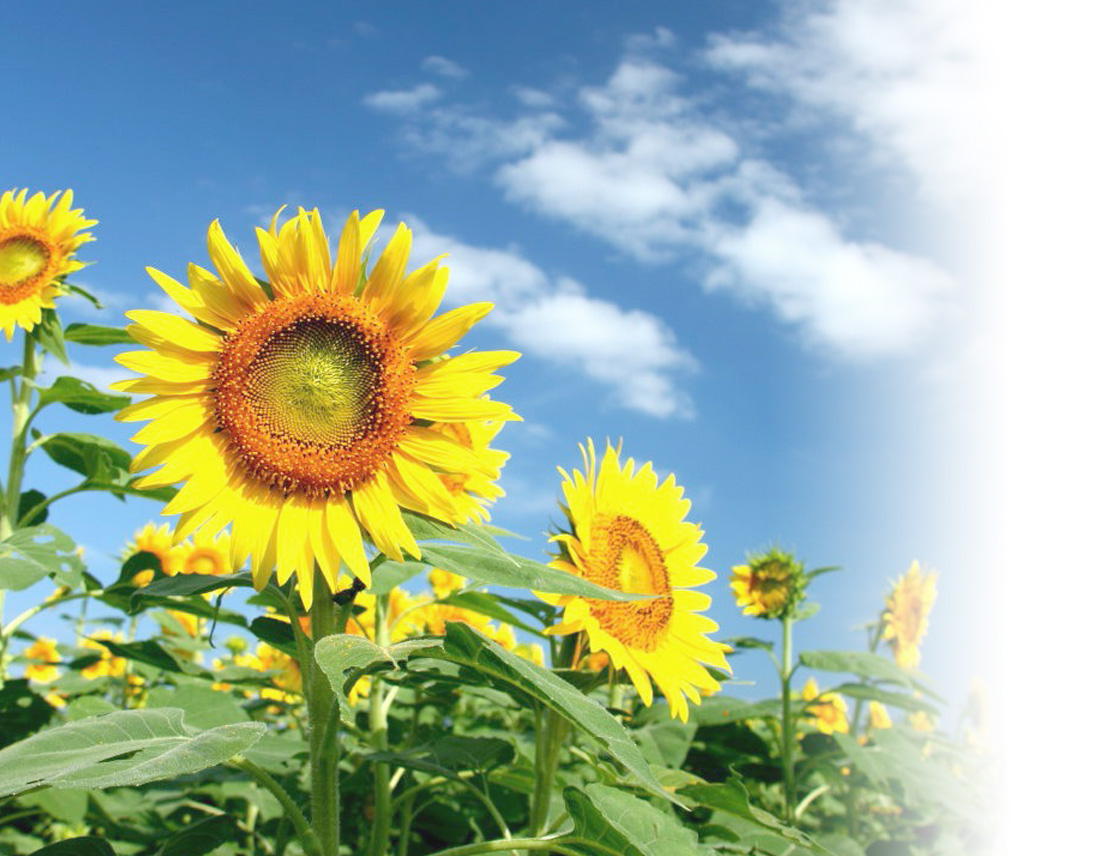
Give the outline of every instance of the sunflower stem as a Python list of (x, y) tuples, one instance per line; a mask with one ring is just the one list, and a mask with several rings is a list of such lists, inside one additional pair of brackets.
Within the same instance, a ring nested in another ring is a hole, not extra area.
[(792, 631), (794, 620), (788, 610), (782, 617), (782, 664), (780, 673), (782, 698), (781, 743), (781, 760), (784, 789), (784, 815), (787, 823), (793, 823), (796, 797), (793, 756), (795, 731), (791, 708), (792, 646)]
[[(374, 820), (371, 842), (371, 855), (384, 856), (389, 848), (392, 809), (391, 800), (390, 765), (386, 762), (376, 761), (374, 765)], [(371, 680), (369, 721), (374, 750), (380, 754), (388, 751), (388, 728), (387, 715), (388, 707), (384, 685), (380, 676), (376, 675)], [(383, 647), (389, 646), (389, 626), (387, 618), (388, 598), (379, 595), (375, 601), (374, 622), (374, 642)]]
[[(24, 332), (24, 353), (20, 381), (17, 386), (12, 378), (12, 441), (10, 450), (6, 489), (0, 497), (0, 541), (8, 538), (14, 531), (18, 523), (18, 515), (25, 461), (27, 456), (26, 439), (31, 417), (30, 402), (39, 368), (37, 351), (30, 333)], [(6, 675), (7, 647), (7, 635), (0, 637), (0, 688), (4, 683)], [(0, 629), (3, 625), (4, 590), (0, 588)]]
[[(339, 756), (339, 726), (335, 719), (337, 710), (335, 696), (327, 677), (313, 662), (302, 664), (303, 686), (308, 687), (307, 698), (309, 721), (311, 779), (311, 822), (319, 844), (321, 856), (338, 856), (340, 833)], [(315, 567), (313, 601), (310, 611), (310, 631), (314, 644), (335, 632), (335, 612), (331, 594), (320, 568)]]

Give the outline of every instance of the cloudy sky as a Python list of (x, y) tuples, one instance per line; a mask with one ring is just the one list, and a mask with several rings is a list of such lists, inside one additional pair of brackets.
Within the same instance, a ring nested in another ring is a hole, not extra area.
[[(780, 542), (813, 566), (843, 565), (814, 586), (823, 611), (799, 631), (805, 647), (860, 647), (856, 625), (875, 617), (889, 585), (915, 558), (940, 572), (940, 591), (923, 666), (957, 703), (984, 665), (973, 622), (984, 557), (974, 542), (974, 496), (983, 461), (971, 419), (985, 344), (974, 322), (982, 295), (968, 248), (984, 200), (982, 131), (974, 126), (972, 23), (957, 3), (940, 0), (844, 0), (816, 3), (669, 3), (483, 2), (458, 6), (416, 0), (404, 3), (218, 3), (4, 4), (0, 29), (8, 34), (0, 62), (6, 85), (0, 93), (3, 186), (74, 190), (78, 204), (100, 222), (77, 281), (109, 304), (99, 316), (72, 300), (60, 310), (66, 319), (120, 324), (124, 310), (163, 305), (144, 265), (181, 278), (189, 261), (205, 264), (205, 229), (215, 216), (258, 271), (254, 230), (284, 204), (319, 208), (333, 231), (351, 209), (386, 208), (388, 229), (405, 220), (413, 230), (415, 262), (448, 254), (451, 304), (492, 299), (497, 308), (470, 338), (472, 346), (516, 348), (525, 354), (497, 392), (525, 418), (500, 436), (511, 455), (494, 521), (531, 538), (515, 549), (540, 557), (550, 523), (559, 522), (557, 465), (575, 466), (584, 438), (622, 440), (626, 453), (678, 476), (706, 533), (720, 636), (770, 635), (767, 627), (739, 616), (727, 593), (728, 570), (749, 550)], [(59, 506), (54, 519), (87, 545), (92, 566), (102, 568), (155, 508), (97, 498)], [(733, 663), (747, 696), (772, 691), (764, 661), (745, 654)], [(72, 370), (102, 383), (121, 375), (106, 352), (83, 349)], [(48, 427), (102, 431), (122, 442), (131, 432), (58, 414)], [(40, 465), (32, 477), (62, 485), (55, 471)]]

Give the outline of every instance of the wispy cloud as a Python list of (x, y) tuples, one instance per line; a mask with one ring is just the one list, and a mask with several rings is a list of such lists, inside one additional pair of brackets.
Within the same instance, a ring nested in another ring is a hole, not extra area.
[(447, 298), (455, 303), (489, 299), (498, 305), (485, 321), (501, 330), (514, 345), (528, 355), (577, 371), (612, 390), (614, 400), (624, 407), (659, 418), (692, 418), (692, 402), (680, 387), (680, 379), (697, 367), (694, 358), (676, 342), (675, 334), (657, 316), (591, 296), (580, 283), (564, 277), (553, 279), (517, 251), (477, 247), (435, 232), (422, 223), (409, 218), (416, 235), (415, 247), (423, 260), (446, 253), (452, 265)]
[(467, 77), (469, 73), (464, 67), (450, 59), (440, 56), (429, 56), (422, 61), (421, 68), (425, 71), (443, 77), (455, 79), (459, 79)]
[(380, 111), (395, 113), (411, 113), (440, 98), (443, 92), (435, 85), (428, 83), (423, 83), (407, 89), (381, 91), (369, 94), (363, 97), (363, 104)]
[[(777, 316), (801, 329), (807, 344), (852, 359), (909, 352), (949, 309), (955, 292), (951, 276), (927, 259), (846, 232), (845, 218), (818, 205), (789, 172), (760, 156), (763, 144), (715, 103), (714, 93), (698, 85), (699, 67), (656, 60), (676, 47), (672, 33), (660, 31), (654, 35), (631, 39), (617, 68), (604, 83), (574, 88), (568, 106), (528, 94), (518, 98), (518, 114), (510, 118), (481, 115), (462, 105), (429, 105), (405, 115), (407, 139), (429, 151), (444, 152), (457, 169), (489, 168), (493, 181), (513, 203), (598, 237), (641, 263), (679, 263), (711, 290), (724, 291), (745, 302), (769, 305)], [(695, 64), (728, 72), (736, 62), (764, 81), (762, 69), (779, 66), (771, 58), (785, 51), (781, 46), (714, 35), (693, 59)], [(560, 295), (549, 313), (569, 303)], [(914, 127), (932, 117), (912, 116)], [(875, 42), (869, 37), (859, 43), (868, 48)]]
[(116, 364), (100, 365), (95, 365), (72, 360), (68, 366), (64, 365), (58, 359), (48, 354), (43, 362), (41, 376), (44, 383), (51, 383), (59, 376), (69, 376), (84, 380), (103, 390), (107, 390), (110, 384), (125, 379), (134, 377), (133, 373)]

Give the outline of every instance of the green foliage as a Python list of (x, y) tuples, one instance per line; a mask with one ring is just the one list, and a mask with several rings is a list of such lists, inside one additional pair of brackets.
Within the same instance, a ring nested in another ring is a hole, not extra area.
[(79, 584), (80, 575), (86, 568), (76, 552), (76, 546), (72, 539), (58, 528), (48, 524), (19, 528), (0, 543), (0, 589), (17, 590), (24, 589), (44, 578), (51, 575), (64, 584), (71, 585)]

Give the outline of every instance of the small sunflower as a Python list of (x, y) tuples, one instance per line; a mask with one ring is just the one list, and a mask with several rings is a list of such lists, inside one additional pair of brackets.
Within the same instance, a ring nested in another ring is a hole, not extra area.
[(732, 567), (731, 586), (738, 606), (742, 607), (745, 615), (767, 619), (781, 618), (790, 613), (804, 597), (806, 584), (802, 563), (796, 560), (794, 556), (778, 548), (772, 548), (763, 553), (749, 554), (747, 564)]
[(869, 714), (869, 723), (868, 727), (871, 729), (887, 729), (892, 727), (892, 720), (886, 707), (880, 702), (873, 700), (869, 704), (868, 710)]
[(190, 288), (150, 268), (149, 274), (195, 321), (156, 311), (130, 311), (133, 338), (152, 349), (119, 355), (119, 363), (147, 376), (115, 384), (116, 389), (153, 395), (118, 414), (122, 420), (153, 420), (133, 438), (147, 447), (134, 458), (135, 469), (162, 466), (140, 482), (146, 487), (185, 483), (163, 513), (181, 515), (175, 533), (177, 541), (202, 528), (219, 531), (232, 521), (233, 565), (240, 567), (250, 556), (255, 585), (262, 589), (276, 568), (280, 584), (297, 574), (299, 592), (307, 608), (311, 604), (315, 562), (332, 591), (336, 591), (341, 562), (369, 586), (370, 572), (362, 538), (364, 531), (381, 552), (400, 562), (406, 552), (419, 559), (419, 548), (399, 512), (402, 507), (449, 522), (466, 521), (471, 510), (442, 483), (440, 475), (495, 478), (500, 456), (461, 443), (434, 426), (517, 419), (509, 406), (483, 395), (501, 381), (494, 372), (519, 356), (513, 351), (470, 352), (449, 358), (446, 353), (493, 305), (486, 302), (460, 307), (433, 318), (445, 291), (447, 271), (435, 261), (406, 275), (412, 235), (402, 223), (368, 274), (361, 259), (383, 213), (349, 216), (333, 263), (319, 213), (302, 211), (279, 227), (277, 214), (268, 230), (257, 229), (260, 253), (271, 284), (257, 281), (214, 220), (208, 232), (208, 247), (217, 273), (190, 266)]
[(42, 311), (53, 307), (53, 299), (63, 291), (62, 277), (85, 266), (73, 256), (77, 249), (94, 237), (82, 231), (99, 222), (82, 217), (83, 209), (71, 209), (72, 190), (47, 196), (40, 192), (27, 199), (28, 189), (5, 191), (0, 197), (0, 326), (10, 342), (16, 324), (29, 332), (41, 321)]
[(57, 667), (60, 662), (60, 658), (55, 640), (43, 637), (37, 640), (23, 651), (23, 657), (27, 660), (24, 675), (27, 679), (44, 683), (48, 683), (57, 679), (60, 673)]
[(818, 685), (815, 679), (810, 677), (803, 689), (802, 696), (804, 701), (811, 703), (807, 705), (807, 711), (814, 717), (818, 730), (824, 734), (841, 733), (846, 734), (850, 731), (847, 716), (847, 705), (843, 697), (834, 692), (820, 693)]
[(228, 534), (222, 533), (215, 537), (207, 529), (197, 533), (192, 541), (186, 541), (173, 548), (164, 570), (168, 575), (187, 574), (214, 575), (224, 575), (232, 573), (234, 569), (231, 559), (231, 540)]
[(890, 644), (897, 664), (905, 668), (914, 668), (919, 665), (920, 657), (919, 645), (928, 629), (928, 617), (936, 597), (936, 575), (933, 571), (922, 575), (920, 564), (915, 560), (904, 576), (897, 581), (886, 600), (886, 608), (882, 616), (883, 626), (882, 638)]
[(564, 607), (562, 621), (546, 632), (564, 634), (586, 632), (590, 652), (607, 652), (614, 667), (625, 670), (647, 706), (653, 701), (652, 679), (667, 698), (672, 715), (687, 721), (688, 711), (685, 696), (698, 705), (701, 691), (717, 690), (720, 686), (703, 664), (727, 670), (726, 647), (704, 635), (717, 630), (717, 624), (699, 612), (710, 607), (710, 597), (692, 588), (713, 580), (714, 572), (697, 567), (706, 551), (700, 526), (684, 521), (691, 505), (671, 475), (660, 485), (650, 462), (637, 469), (632, 458), (620, 463), (620, 451), (608, 444), (599, 467), (592, 440), (581, 449), (586, 469), (569, 474), (559, 468), (570, 530), (551, 537), (563, 551), (551, 565), (607, 587), (630, 593), (653, 595), (651, 599), (623, 602), (598, 600), (566, 595), (542, 595), (547, 602)]
[[(139, 552), (146, 552), (155, 556), (159, 562), (162, 574), (175, 573), (169, 570), (175, 560), (171, 531), (168, 524), (161, 524), (159, 527), (150, 522), (135, 533), (133, 540), (127, 546), (124, 561)], [(135, 587), (143, 587), (154, 579), (155, 572), (149, 568), (134, 574), (130, 581)]]

